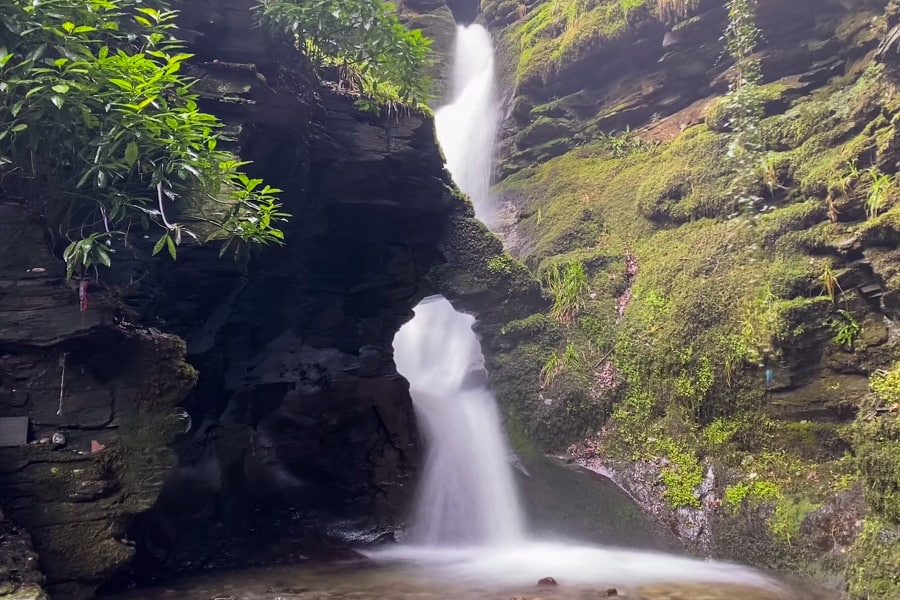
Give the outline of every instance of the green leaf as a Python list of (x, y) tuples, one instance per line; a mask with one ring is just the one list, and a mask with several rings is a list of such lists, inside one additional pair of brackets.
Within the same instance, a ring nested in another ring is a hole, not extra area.
[(61, 27), (65, 32), (70, 34), (74, 31), (76, 27), (74, 23), (68, 21), (63, 23)]
[(152, 253), (153, 256), (156, 256), (163, 248), (168, 238), (168, 233), (162, 235), (154, 246)]
[(64, 102), (63, 98), (57, 95), (53, 95), (50, 99), (53, 104), (59, 109), (61, 109), (64, 103)]
[(69, 85), (65, 84), (57, 84), (53, 85), (51, 89), (59, 94), (67, 94), (70, 89)]
[(166, 238), (166, 242), (169, 254), (173, 260), (175, 260), (177, 251), (176, 250), (176, 246), (174, 241), (167, 233)]
[(104, 246), (98, 244), (94, 249), (94, 253), (96, 258), (96, 262), (104, 266), (109, 267), (111, 266), (111, 261), (108, 253)]
[(133, 90), (133, 86), (131, 82), (127, 80), (119, 78), (110, 78), (108, 82), (114, 85), (125, 91), (132, 92)]
[(159, 11), (155, 9), (148, 7), (142, 7), (140, 8), (136, 8), (137, 11), (142, 13), (152, 18), (156, 21), (159, 21), (161, 16)]
[(28, 124), (24, 123), (20, 123), (12, 127), (11, 130), (14, 133), (18, 133), (27, 129), (28, 128)]
[(126, 162), (129, 166), (134, 164), (137, 160), (139, 156), (139, 149), (137, 143), (131, 142), (126, 146), (124, 158)]
[(35, 94), (39, 93), (46, 87), (44, 86), (37, 86), (30, 88), (26, 93), (25, 98), (27, 99), (34, 95)]

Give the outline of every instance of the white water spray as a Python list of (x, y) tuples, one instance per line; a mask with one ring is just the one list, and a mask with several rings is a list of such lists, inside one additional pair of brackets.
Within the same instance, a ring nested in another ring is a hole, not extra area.
[[(494, 399), (476, 374), (482, 371), (483, 358), (470, 316), (458, 314), (444, 298), (431, 298), (416, 306), (414, 318), (400, 329), (394, 341), (397, 369), (410, 381), (412, 398), (426, 439), (427, 454), (412, 532), (412, 543), (378, 551), (374, 556), (416, 564), (434, 576), (502, 584), (532, 584), (541, 577), (553, 576), (563, 583), (601, 584), (655, 581), (698, 581), (742, 583), (767, 587), (773, 582), (752, 570), (735, 565), (700, 561), (654, 553), (530, 540), (524, 531), (508, 449)], [(498, 119), (493, 89), (493, 50), (489, 34), (479, 25), (458, 28), (453, 103), (436, 112), (437, 133), (446, 156), (448, 169), (461, 190), (471, 196), (478, 218), (489, 220), (493, 215), (488, 199), (494, 139)]]

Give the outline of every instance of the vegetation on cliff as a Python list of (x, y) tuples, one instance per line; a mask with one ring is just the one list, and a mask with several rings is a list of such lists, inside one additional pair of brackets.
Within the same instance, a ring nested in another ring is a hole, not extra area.
[[(842, 75), (804, 83), (795, 76), (771, 78), (777, 60), (765, 52), (772, 40), (756, 31), (755, 2), (728, 2), (731, 18), (717, 60), (729, 51), (734, 61), (710, 96), (667, 118), (641, 105), (641, 100), (671, 99), (680, 60), (703, 60), (682, 31), (699, 31), (701, 18), (727, 20), (713, 11), (671, 26), (675, 47), (656, 63), (595, 67), (612, 76), (609, 84), (597, 76), (579, 87), (576, 77), (587, 72), (586, 58), (613, 57), (601, 48), (642, 48), (643, 36), (653, 39), (659, 8), (638, 1), (629, 17), (617, 2), (570, 3), (588, 12), (562, 13), (563, 2), (540, 2), (508, 25), (505, 38), (518, 40), (518, 94), (512, 113), (520, 126), (500, 171), (509, 174), (496, 189), (519, 209), (513, 235), (521, 259), (545, 280), (547, 292), (570, 308), (563, 320), (549, 314), (509, 323), (499, 364), (530, 364), (530, 380), (510, 366), (499, 388), (515, 429), (546, 447), (558, 449), (589, 433), (600, 433), (578, 443), (577, 455), (655, 466), (662, 497), (672, 508), (709, 511), (720, 520), (706, 549), (766, 565), (803, 570), (819, 559), (837, 571), (849, 566), (850, 589), (858, 597), (896, 597), (896, 549), (898, 480), (892, 402), (880, 401), (878, 410), (865, 407), (889, 386), (898, 349), (888, 319), (895, 319), (897, 225), (896, 144), (896, 74), (872, 61), (872, 27), (881, 32), (885, 22), (863, 9), (830, 23), (849, 57)], [(558, 274), (585, 274), (575, 299), (559, 294)], [(864, 487), (871, 515), (855, 547), (864, 508), (858, 500)], [(827, 542), (815, 536), (825, 522), (833, 533)], [(610, 130), (608, 123), (623, 121), (638, 129)], [(782, 7), (767, 5), (769, 23)]]
[(280, 243), (282, 235), (275, 225), (286, 216), (279, 211), (274, 189), (246, 177), (239, 169), (243, 164), (231, 154), (216, 149), (217, 118), (199, 110), (188, 79), (181, 72), (182, 63), (190, 58), (174, 35), (176, 13), (159, 4), (158, 8), (130, 0), (54, 1), (38, 3), (10, 0), (0, 3), (3, 26), (0, 30), (0, 167), (5, 195), (26, 202), (45, 222), (55, 242), (64, 245), (69, 277), (111, 264), (111, 254), (127, 246), (129, 233), (140, 231), (159, 236), (152, 253), (165, 249), (173, 258), (183, 237), (199, 235), (176, 217), (189, 211), (194, 219), (213, 225), (205, 237), (226, 240), (223, 250), (233, 243)]
[(342, 81), (350, 84), (361, 94), (358, 105), (364, 109), (378, 111), (385, 109), (394, 111), (404, 107), (425, 108), (430, 97), (431, 81), (424, 74), (423, 69), (429, 62), (431, 41), (417, 29), (407, 29), (399, 20), (392, 5), (380, 0), (330, 0), (322, 2), (305, 2), (293, 0), (263, 0), (260, 5), (262, 22), (267, 26), (296, 37), (299, 46), (318, 68), (333, 66), (339, 70)]
[[(289, 216), (280, 209), (277, 190), (241, 172), (245, 163), (217, 146), (218, 118), (199, 109), (192, 79), (183, 74), (182, 66), (192, 58), (177, 37), (176, 12), (164, 1), (147, 3), (134, 0), (46, 1), (3, 0), (0, 5), (0, 187), (7, 198), (23, 202), (45, 223), (54, 246), (67, 263), (68, 276), (96, 276), (98, 266), (109, 266), (116, 253), (139, 244), (141, 238), (153, 237), (152, 254), (167, 253), (174, 259), (182, 240), (221, 241), (222, 253), (240, 254), (251, 245), (283, 242), (283, 233), (277, 226)], [(407, 30), (384, 3), (336, 0), (324, 3), (264, 2), (259, 17), (274, 28), (298, 35), (301, 50), (318, 65), (335, 65), (361, 90), (360, 105), (373, 110), (421, 105), (427, 97), (428, 83), (420, 71), (427, 64), (429, 41), (418, 31)]]
[[(516, 80), (526, 84), (538, 81), (545, 81), (567, 64), (577, 61), (589, 50), (599, 45), (611, 45), (623, 39), (643, 22), (649, 19), (671, 21), (683, 18), (700, 4), (697, 0), (552, 0), (540, 3), (531, 11), (522, 11), (522, 18), (512, 27), (519, 51), (516, 73)], [(486, 6), (485, 11), (500, 10), (504, 3), (500, 2), (498, 7)]]

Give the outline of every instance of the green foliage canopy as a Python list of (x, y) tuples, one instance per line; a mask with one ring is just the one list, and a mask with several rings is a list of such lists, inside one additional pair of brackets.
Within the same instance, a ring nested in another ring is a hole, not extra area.
[(276, 190), (239, 172), (243, 164), (230, 153), (218, 150), (215, 130), (221, 125), (215, 117), (200, 111), (189, 79), (181, 73), (182, 63), (190, 58), (174, 35), (176, 14), (161, 1), (121, 0), (0, 0), (0, 192), (23, 202), (44, 219), (55, 241), (69, 244), (64, 253), (69, 277), (110, 263), (110, 255), (132, 230), (163, 230), (153, 253), (166, 249), (173, 258), (184, 234), (198, 236), (172, 216), (189, 213), (195, 222), (205, 222), (206, 238), (227, 240), (223, 248), (237, 251), (251, 243), (282, 243), (283, 233), (274, 226), (288, 216), (277, 209)]
[(353, 84), (361, 94), (358, 105), (367, 110), (394, 109), (402, 107), (423, 108), (429, 99), (430, 80), (421, 72), (431, 59), (430, 40), (419, 30), (408, 30), (398, 19), (394, 6), (381, 0), (262, 0), (258, 7), (262, 23), (272, 30), (295, 36), (299, 46), (318, 68), (337, 66), (343, 79)]

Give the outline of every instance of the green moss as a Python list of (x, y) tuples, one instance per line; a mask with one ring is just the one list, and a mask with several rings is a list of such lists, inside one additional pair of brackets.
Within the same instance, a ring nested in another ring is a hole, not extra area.
[(488, 259), (487, 264), (488, 270), (496, 274), (511, 274), (516, 270), (518, 261), (506, 252), (502, 254), (493, 256)]
[(699, 508), (700, 504), (698, 489), (703, 480), (703, 468), (692, 449), (687, 448), (670, 438), (662, 438), (654, 441), (655, 453), (662, 455), (670, 462), (669, 466), (664, 467), (661, 473), (661, 477), (665, 487), (663, 497), (672, 508), (688, 507)]
[(572, 139), (573, 131), (571, 123), (563, 119), (551, 118), (544, 116), (540, 116), (530, 125), (521, 132), (517, 138), (517, 144), (521, 147), (534, 147), (561, 139), (569, 149), (575, 144)]
[[(826, 371), (830, 364), (866, 369), (886, 359), (890, 352), (834, 352), (829, 324), (840, 307), (823, 293), (822, 274), (828, 262), (844, 281), (848, 243), (889, 247), (900, 244), (900, 210), (889, 205), (878, 217), (864, 222), (866, 179), (852, 173), (876, 165), (889, 173), (896, 160), (895, 108), (877, 68), (862, 72), (854, 65), (848, 78), (799, 99), (791, 87), (776, 83), (764, 91), (769, 115), (763, 125), (768, 150), (764, 214), (739, 215), (730, 192), (733, 174), (723, 160), (730, 140), (723, 107), (713, 107), (706, 124), (688, 128), (671, 142), (620, 153), (590, 125), (578, 129), (586, 143), (546, 162), (535, 162), (498, 186), (499, 194), (509, 194), (519, 210), (516, 235), (529, 242), (521, 259), (538, 272), (574, 261), (584, 264), (591, 293), (574, 322), (559, 329), (560, 338), (540, 338), (535, 364), (568, 347), (615, 369), (603, 385), (597, 372), (581, 371), (542, 390), (531, 387), (521, 404), (557, 401), (557, 385), (576, 407), (589, 398), (603, 408), (592, 412), (569, 411), (567, 419), (578, 413), (585, 430), (602, 431), (602, 453), (630, 460), (664, 459), (661, 475), (666, 500), (672, 507), (697, 506), (705, 464), (722, 467), (734, 483), (724, 491), (726, 506), (752, 506), (757, 532), (767, 550), (781, 549), (771, 561), (796, 567), (818, 552), (800, 526), (810, 513), (861, 482), (879, 519), (895, 519), (900, 490), (899, 437), (894, 417), (881, 417), (853, 426), (835, 422), (789, 422), (780, 411), (786, 399), (820, 403), (831, 409), (846, 401), (841, 390), (824, 385), (812, 392), (767, 388), (767, 371), (774, 370), (775, 386), (825, 365), (825, 377), (844, 378)], [(555, 47), (551, 2), (540, 3), (516, 34), (533, 51), (520, 64), (535, 80), (580, 58), (577, 52), (555, 61), (538, 49)], [(574, 121), (596, 117), (596, 101), (581, 93), (529, 107), (529, 118)], [(548, 426), (539, 422), (543, 409), (522, 409), (527, 427), (545, 443), (553, 444), (553, 430), (574, 434), (580, 429), (564, 418)], [(612, 33), (584, 52), (602, 53), (631, 34), (627, 19), (607, 30)], [(606, 103), (612, 113), (631, 105), (631, 98)], [(518, 158), (534, 158), (526, 146)]]
[(564, 338), (564, 334), (559, 323), (548, 315), (542, 313), (538, 313), (522, 319), (509, 322), (502, 327), (500, 333), (500, 342), (504, 347), (511, 348), (518, 342), (522, 341), (539, 342), (543, 345), (549, 347), (558, 345)]
[(865, 521), (862, 533), (851, 550), (852, 561), (849, 570), (849, 590), (851, 597), (857, 600), (894, 600), (900, 596), (900, 530), (895, 526), (873, 517)]
[(871, 507), (881, 515), (895, 522), (900, 522), (900, 417), (887, 415), (869, 420), (863, 420), (857, 424), (856, 449), (860, 472), (863, 479), (867, 499)]
[(872, 375), (870, 384), (872, 391), (876, 396), (878, 400), (889, 405), (893, 404), (900, 403), (900, 361), (889, 370), (876, 372)]
[(735, 511), (745, 504), (755, 505), (776, 500), (779, 496), (781, 492), (778, 486), (772, 482), (756, 480), (750, 481), (741, 481), (726, 488), (723, 495), (723, 500), (726, 507), (733, 511)]
[[(795, 86), (777, 82), (758, 86), (756, 93), (765, 113), (771, 113), (788, 102), (788, 98), (795, 93)], [(705, 120), (708, 127), (714, 131), (723, 132), (730, 130), (730, 109), (727, 96), (716, 100), (710, 107)]]
[(588, 5), (578, 0), (549, 0), (535, 6), (514, 30), (513, 34), (521, 51), (516, 75), (518, 82), (534, 82), (545, 81), (550, 75), (559, 71), (566, 65), (607, 44), (624, 37), (630, 29), (628, 15), (625, 10), (632, 6), (623, 7), (619, 0), (600, 0)]
[(820, 507), (805, 498), (795, 499), (787, 497), (781, 497), (776, 501), (775, 510), (769, 521), (769, 527), (774, 537), (790, 544), (799, 534), (802, 525), (808, 514)]
[(868, 245), (893, 247), (900, 243), (900, 206), (896, 206), (872, 219), (867, 220), (859, 229), (860, 239)]

